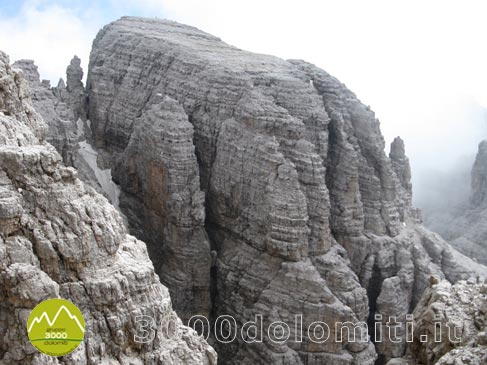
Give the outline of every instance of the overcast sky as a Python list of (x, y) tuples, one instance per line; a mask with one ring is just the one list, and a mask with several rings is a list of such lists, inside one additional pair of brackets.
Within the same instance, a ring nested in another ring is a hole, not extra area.
[(136, 15), (166, 18), (193, 25), (245, 50), (276, 55), (283, 58), (300, 58), (312, 62), (340, 79), (366, 104), (370, 105), (381, 122), (381, 128), (388, 144), (397, 134), (405, 139), (407, 152), (411, 159), (416, 193), (421, 194), (422, 184), (420, 178), (425, 170), (446, 170), (477, 150), (478, 141), (487, 137), (487, 115), (483, 106), (487, 106), (487, 2), (483, 1), (383, 0), (288, 1), (254, 0), (239, 1), (219, 0), (104, 0), (100, 1), (48, 0), (0, 1), (0, 49), (8, 53), (13, 61), (20, 58), (35, 58), (42, 77), (57, 83), (74, 53), (82, 58), (85, 71), (93, 38), (103, 25), (124, 15)]

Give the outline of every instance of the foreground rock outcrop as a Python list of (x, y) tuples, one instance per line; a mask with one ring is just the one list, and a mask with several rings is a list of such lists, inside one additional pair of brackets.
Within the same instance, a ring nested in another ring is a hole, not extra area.
[(453, 285), (446, 281), (442, 281), (433, 285), (426, 290), (414, 313), (415, 320), (412, 327), (413, 341), (408, 345), (407, 356), (402, 359), (391, 360), (388, 365), (410, 365), (421, 364), (428, 365), (432, 364), (443, 365), (481, 365), (487, 363), (487, 284), (471, 279), (467, 281), (461, 281)]
[[(148, 257), (144, 243), (127, 234), (119, 214), (106, 199), (78, 179), (76, 169), (63, 165), (61, 155), (45, 140), (48, 132), (46, 124), (33, 108), (27, 83), (21, 72), (11, 68), (7, 56), (0, 51), (0, 364), (216, 364), (216, 355), (213, 349), (192, 330), (182, 325), (172, 308), (168, 291), (159, 281)], [(84, 342), (74, 353), (61, 358), (49, 357), (38, 352), (28, 341), (26, 330), (27, 318), (32, 308), (45, 299), (60, 296), (72, 301), (82, 310), (86, 324), (86, 334)], [(154, 341), (139, 344), (133, 340), (137, 330), (136, 318), (139, 314), (153, 317), (156, 324)], [(168, 321), (180, 325), (180, 337), (165, 330), (163, 324)]]
[[(306, 329), (315, 321), (324, 321), (333, 327), (336, 322), (367, 322), (373, 329), (376, 315), (394, 316), (401, 320), (417, 305), (432, 275), (452, 282), (470, 277), (477, 268), (438, 236), (417, 225), (411, 214), (410, 170), (402, 141), (393, 142), (389, 159), (384, 152), (384, 143), (375, 114), (341, 83), (321, 69), (300, 60), (285, 61), (278, 58), (244, 52), (194, 28), (167, 21), (125, 17), (101, 29), (93, 44), (87, 81), (88, 117), (91, 121), (94, 143), (112, 170), (114, 179), (121, 187), (120, 205), (134, 234), (147, 242), (154, 266), (175, 299), (175, 308), (185, 319), (192, 314), (232, 315), (238, 327), (262, 314), (265, 329), (278, 320), (290, 326), (289, 340), (277, 343), (265, 336), (263, 344), (237, 339), (228, 344), (216, 343), (222, 363), (257, 364), (373, 364), (404, 356), (406, 343), (360, 341), (336, 340), (334, 328), (327, 342), (314, 342)], [(297, 326), (297, 315), (302, 317), (302, 327)]]

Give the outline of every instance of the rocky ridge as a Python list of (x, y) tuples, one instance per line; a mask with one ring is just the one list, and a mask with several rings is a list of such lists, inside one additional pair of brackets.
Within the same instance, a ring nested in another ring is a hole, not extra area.
[[(46, 141), (48, 127), (33, 107), (27, 82), (22, 73), (10, 67), (8, 57), (0, 51), (0, 364), (16, 364), (216, 364), (216, 355), (213, 349), (192, 330), (182, 325), (172, 308), (168, 290), (158, 281), (144, 243), (127, 234), (119, 214), (106, 199), (78, 179), (76, 169), (63, 165), (61, 155)], [(62, 297), (73, 301), (83, 313), (87, 329), (85, 339), (79, 348), (69, 355), (58, 358), (42, 355), (29, 342), (26, 333), (27, 318), (33, 307), (43, 300), (51, 297)], [(149, 343), (138, 343), (133, 340), (137, 330), (136, 319), (137, 315), (151, 315), (156, 322), (155, 339)], [(163, 323), (168, 321), (178, 324), (181, 332), (179, 337), (164, 329)]]

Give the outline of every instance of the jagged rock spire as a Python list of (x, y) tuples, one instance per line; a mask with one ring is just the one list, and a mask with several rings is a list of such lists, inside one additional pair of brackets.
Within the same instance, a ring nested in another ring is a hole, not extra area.
[(81, 60), (75, 55), (70, 62), (70, 65), (66, 68), (67, 83), (67, 87), (68, 91), (73, 91), (80, 88), (83, 88), (82, 77), (83, 79), (83, 71), (81, 67)]
[(84, 86), (82, 81), (83, 75), (83, 71), (81, 67), (81, 62), (80, 58), (75, 55), (70, 62), (70, 64), (66, 70), (66, 89), (65, 102), (70, 105), (73, 110), (75, 114), (76, 119), (80, 118), (84, 120), (86, 119), (86, 94)]
[(403, 190), (400, 194), (403, 198), (404, 205), (401, 214), (401, 220), (404, 221), (406, 217), (411, 210), (412, 198), (412, 193), (411, 172), (409, 160), (405, 153), (405, 146), (404, 142), (400, 137), (396, 137), (390, 145), (390, 150), (389, 157), (391, 161), (391, 165), (396, 175)]
[(410, 167), (409, 160), (405, 153), (405, 145), (403, 140), (398, 136), (392, 141), (390, 148), (390, 152), (389, 156), (391, 160), (392, 166), (400, 182), (402, 187), (412, 194), (411, 171)]
[(390, 152), (389, 156), (391, 160), (393, 168), (396, 174), (399, 179), (401, 184), (408, 192), (412, 193), (411, 175), (411, 171), (410, 167), (409, 160), (405, 153), (405, 145), (403, 140), (398, 136), (392, 141), (390, 148)]

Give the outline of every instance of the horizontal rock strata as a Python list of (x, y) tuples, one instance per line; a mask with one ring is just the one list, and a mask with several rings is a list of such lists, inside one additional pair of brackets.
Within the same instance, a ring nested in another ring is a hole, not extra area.
[[(213, 319), (224, 313), (233, 316), (239, 326), (261, 313), (267, 326), (271, 321), (282, 321), (295, 328), (296, 314), (302, 314), (304, 328), (316, 321), (364, 321), (373, 326), (375, 315), (403, 317), (416, 306), (432, 274), (453, 281), (468, 277), (473, 269), (455, 264), (457, 254), (439, 237), (417, 225), (411, 214), (411, 190), (409, 165), (400, 139), (393, 143), (389, 159), (384, 152), (384, 143), (375, 114), (340, 82), (321, 69), (300, 60), (285, 61), (274, 57), (242, 51), (194, 28), (163, 20), (125, 17), (101, 29), (94, 42), (87, 81), (88, 117), (92, 123), (94, 142), (106, 157), (122, 190), (121, 208), (128, 217), (131, 230), (147, 241), (152, 260), (175, 300), (175, 308), (184, 316), (210, 310), (208, 298), (204, 293), (210, 287)], [(338, 341), (315, 344), (303, 330), (303, 341), (290, 340), (280, 345), (269, 342), (248, 344), (241, 341), (225, 345), (217, 344), (222, 363), (257, 364), (373, 364), (379, 355), (379, 363), (405, 355), (406, 344)], [(213, 265), (210, 270), (209, 259), (213, 254)]]

